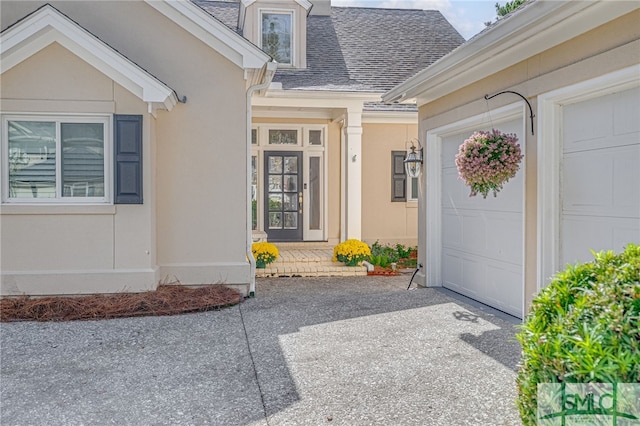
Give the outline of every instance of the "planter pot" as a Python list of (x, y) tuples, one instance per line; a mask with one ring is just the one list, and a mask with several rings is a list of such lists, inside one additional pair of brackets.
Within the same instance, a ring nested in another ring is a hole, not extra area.
[(256, 268), (259, 269), (264, 269), (266, 267), (266, 263), (264, 261), (260, 260), (256, 260)]

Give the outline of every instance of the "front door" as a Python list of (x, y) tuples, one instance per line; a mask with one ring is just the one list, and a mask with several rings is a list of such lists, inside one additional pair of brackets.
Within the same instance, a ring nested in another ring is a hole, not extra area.
[(265, 216), (265, 229), (269, 241), (302, 241), (302, 214), (303, 210), (302, 189), (302, 152), (286, 152), (265, 151), (265, 192), (264, 197), (266, 201)]

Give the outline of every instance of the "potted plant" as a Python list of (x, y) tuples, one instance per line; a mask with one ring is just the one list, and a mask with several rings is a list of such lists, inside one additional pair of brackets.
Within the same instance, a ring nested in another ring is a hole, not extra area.
[(516, 135), (503, 133), (498, 130), (494, 129), (490, 132), (476, 131), (460, 145), (458, 153), (455, 158), (456, 165), (458, 169), (460, 179), (464, 180), (466, 185), (471, 188), (470, 197), (481, 193), (485, 199), (491, 190), (495, 197), (506, 182), (515, 175), (518, 170), (523, 157)]
[(257, 242), (252, 244), (252, 252), (254, 257), (256, 261), (256, 267), (261, 269), (266, 267), (266, 265), (271, 263), (277, 259), (279, 255), (279, 252), (277, 248), (274, 244), (267, 242)]
[(333, 260), (345, 263), (348, 266), (355, 266), (364, 260), (366, 260), (371, 254), (369, 246), (364, 242), (354, 239), (349, 239), (335, 246)]

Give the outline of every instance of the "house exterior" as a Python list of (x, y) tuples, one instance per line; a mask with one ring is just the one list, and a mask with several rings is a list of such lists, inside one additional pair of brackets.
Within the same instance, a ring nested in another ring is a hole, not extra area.
[[(332, 7), (329, 0), (243, 0), (211, 1), (195, 0), (197, 4), (250, 41), (271, 54), (278, 63), (278, 69), (269, 88), (252, 102), (252, 193), (255, 206), (254, 233), (256, 239), (303, 242), (324, 241), (335, 244), (351, 237), (369, 242), (417, 244), (417, 182), (406, 178), (402, 164), (411, 140), (417, 137), (417, 108), (413, 105), (385, 105), (380, 101), (383, 93), (458, 46), (464, 40), (438, 11)], [(292, 161), (300, 165), (297, 175), (289, 173), (284, 177), (277, 170), (280, 161)]]
[[(424, 171), (419, 186), (419, 257), (424, 266), (417, 278), (422, 285), (446, 287), (522, 318), (537, 291), (548, 284), (550, 277), (567, 264), (593, 259), (590, 250), (621, 250), (626, 244), (640, 242), (640, 58), (640, 10), (637, 2), (559, 2), (538, 0), (529, 2), (443, 58), (383, 95), (386, 102), (414, 100), (419, 106), (420, 138), (425, 141)], [(473, 131), (494, 128), (517, 135), (525, 156), (520, 169), (497, 196), (468, 198), (469, 190), (458, 178), (454, 158), (459, 146)]]
[(90, 2), (2, 2), (1, 48), (1, 172), (2, 202), (0, 207), (2, 295), (40, 295), (153, 290), (160, 281), (194, 284), (223, 283), (245, 289), (253, 276), (246, 252), (252, 236), (247, 231), (247, 130), (247, 96), (252, 86), (268, 84), (274, 70), (269, 56), (192, 3), (164, 1)]
[(140, 0), (124, 2), (2, 1), (0, 52), (0, 191), (0, 270), (2, 295), (72, 294), (151, 290), (164, 281), (190, 285), (224, 283), (250, 293), (254, 290), (255, 264), (249, 248), (254, 240), (336, 243), (347, 238), (416, 244), (417, 182), (407, 179), (401, 164), (411, 139), (417, 137), (416, 105), (383, 105), (380, 97), (387, 90), (458, 46), (464, 40), (438, 12), (335, 8), (326, 0), (159, 1)]

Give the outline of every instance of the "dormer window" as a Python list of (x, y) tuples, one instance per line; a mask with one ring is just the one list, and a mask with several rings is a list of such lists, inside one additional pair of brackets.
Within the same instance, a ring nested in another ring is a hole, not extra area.
[(261, 46), (262, 50), (274, 58), (279, 64), (290, 65), (294, 64), (293, 54), (294, 50), (293, 43), (293, 36), (292, 32), (294, 17), (293, 11), (282, 11), (266, 10), (261, 12)]

